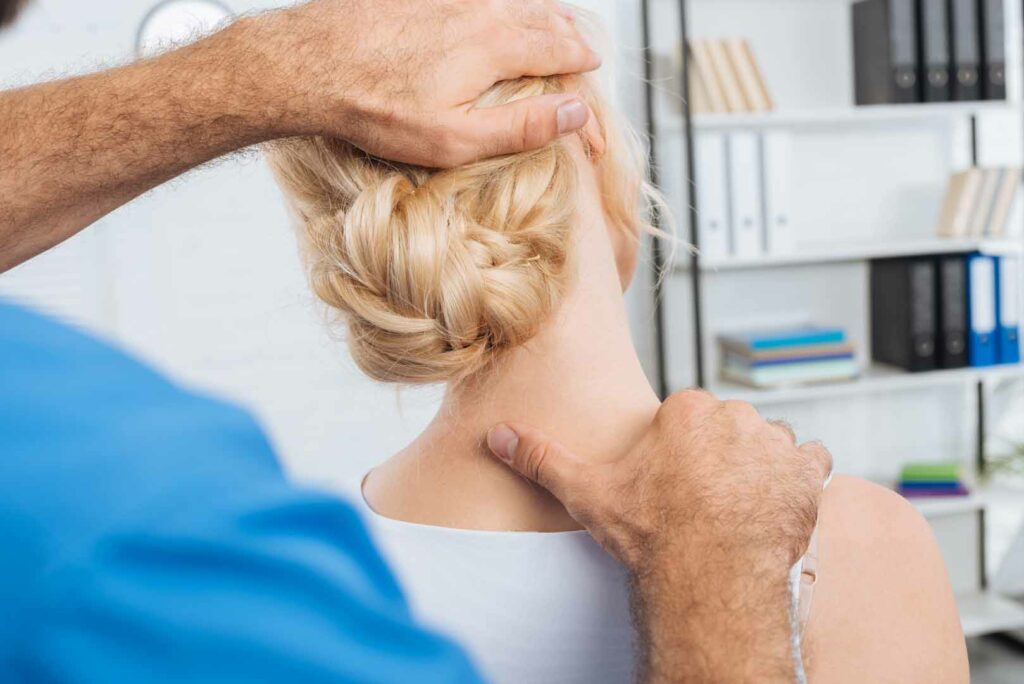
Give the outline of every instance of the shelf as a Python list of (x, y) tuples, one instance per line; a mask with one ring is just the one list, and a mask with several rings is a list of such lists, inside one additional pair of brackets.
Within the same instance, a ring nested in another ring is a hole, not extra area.
[[(693, 116), (693, 127), (698, 130), (717, 130), (810, 127), (827, 127), (892, 123), (903, 123), (934, 120), (938, 121), (978, 115), (990, 112), (1022, 112), (1021, 104), (1016, 102), (992, 101), (984, 102), (921, 104), (856, 106), (818, 109), (785, 110), (763, 113), (700, 114)], [(662, 124), (667, 132), (682, 130), (682, 120), (678, 119)]]
[(990, 593), (981, 594), (957, 597), (957, 604), (963, 630), (966, 637), (975, 637), (994, 633), (1024, 629), (1024, 604)]
[[(975, 252), (997, 255), (1024, 254), (1024, 241), (1017, 239), (989, 240), (965, 239), (945, 239), (936, 237), (923, 239), (850, 243), (777, 254), (766, 254), (748, 258), (731, 257), (701, 260), (701, 271), (714, 272), (747, 269), (763, 269), (805, 265), (859, 261), (883, 258)], [(689, 271), (689, 261), (684, 261), (677, 266), (678, 270)]]
[(906, 498), (925, 518), (934, 518), (971, 512), (976, 512), (986, 507), (986, 502), (984, 498), (976, 493), (965, 496)]
[(720, 399), (736, 399), (757, 405), (786, 403), (872, 394), (917, 390), (933, 387), (948, 387), (976, 381), (1024, 378), (1024, 364), (980, 368), (969, 368), (912, 373), (885, 366), (872, 366), (865, 370), (860, 377), (851, 381), (760, 390), (722, 381), (712, 384), (708, 389)]

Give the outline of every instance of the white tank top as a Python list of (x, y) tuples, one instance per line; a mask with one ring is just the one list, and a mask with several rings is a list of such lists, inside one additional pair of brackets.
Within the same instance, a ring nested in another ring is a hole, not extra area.
[(400, 522), (378, 515), (358, 496), (367, 524), (405, 592), (414, 614), (425, 624), (451, 636), (468, 651), (487, 681), (496, 684), (623, 684), (633, 681), (635, 650), (630, 618), (626, 572), (584, 532), (549, 533), (469, 531)]

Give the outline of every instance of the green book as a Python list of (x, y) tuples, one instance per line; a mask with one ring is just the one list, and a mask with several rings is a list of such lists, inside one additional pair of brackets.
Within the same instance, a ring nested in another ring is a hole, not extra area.
[(961, 467), (959, 463), (909, 463), (904, 465), (901, 472), (901, 480), (906, 482), (923, 481), (955, 481), (960, 479)]

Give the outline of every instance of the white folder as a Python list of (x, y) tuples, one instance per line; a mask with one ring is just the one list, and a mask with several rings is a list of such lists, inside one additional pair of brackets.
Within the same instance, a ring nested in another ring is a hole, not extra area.
[(768, 130), (761, 135), (761, 147), (763, 166), (763, 181), (764, 219), (767, 252), (775, 254), (789, 253), (793, 251), (795, 240), (792, 222), (792, 133), (781, 130)]
[(695, 154), (699, 219), (698, 226), (698, 238), (702, 257), (712, 260), (727, 258), (730, 254), (728, 184), (726, 156), (726, 139), (724, 134), (703, 132), (697, 134), (695, 141)]
[(731, 240), (734, 256), (741, 258), (756, 257), (764, 253), (764, 233), (761, 182), (760, 146), (758, 133), (751, 131), (740, 131), (729, 134), (728, 141), (729, 173), (729, 188), (731, 203)]

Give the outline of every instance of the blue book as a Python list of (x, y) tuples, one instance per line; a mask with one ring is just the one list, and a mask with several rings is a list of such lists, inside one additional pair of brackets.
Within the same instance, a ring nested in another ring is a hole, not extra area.
[(1014, 257), (1001, 257), (996, 261), (998, 313), (997, 317), (998, 327), (997, 343), (998, 353), (998, 362), (1002, 364), (1013, 364), (1021, 362), (1020, 339), (1020, 299), (1019, 260)]
[(937, 481), (900, 481), (900, 488), (907, 491), (920, 490), (956, 490), (962, 487), (961, 483), (955, 480), (949, 481)]
[(998, 362), (998, 350), (997, 341), (999, 332), (997, 294), (997, 262), (994, 256), (974, 254), (967, 257), (968, 275), (967, 279), (969, 332), (968, 339), (968, 353), (969, 365), (973, 367), (982, 367), (994, 365)]
[(724, 335), (719, 339), (723, 346), (743, 352), (753, 352), (792, 347), (837, 344), (844, 342), (845, 338), (845, 331), (840, 328), (823, 328), (812, 326), (774, 331), (761, 331), (743, 334), (731, 335)]

